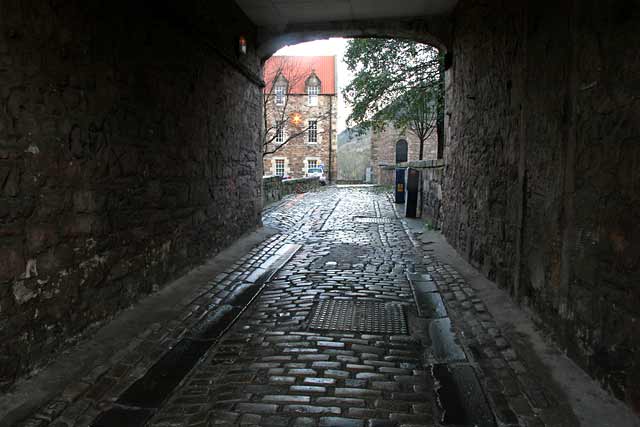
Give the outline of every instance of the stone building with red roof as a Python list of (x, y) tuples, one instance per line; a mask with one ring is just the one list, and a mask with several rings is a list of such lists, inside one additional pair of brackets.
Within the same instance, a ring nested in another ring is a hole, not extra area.
[(264, 65), (264, 78), (266, 85), (264, 92), (265, 121), (264, 125), (265, 141), (263, 161), (264, 175), (275, 175), (296, 178), (304, 177), (310, 169), (323, 168), (327, 181), (336, 180), (337, 117), (336, 63), (335, 56), (273, 56)]

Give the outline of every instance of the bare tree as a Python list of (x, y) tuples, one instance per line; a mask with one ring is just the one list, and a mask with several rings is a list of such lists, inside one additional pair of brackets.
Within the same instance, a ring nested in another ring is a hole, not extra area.
[(402, 112), (396, 120), (396, 125), (405, 128), (419, 139), (419, 160), (423, 160), (424, 156), (424, 145), (433, 132), (437, 127), (437, 116), (438, 112), (437, 103), (437, 93), (430, 89), (423, 90), (415, 89), (403, 96), (402, 100), (404, 104), (402, 108)]
[[(291, 141), (309, 131), (309, 121), (305, 122), (300, 114), (294, 110), (291, 100), (297, 96), (305, 96), (304, 94), (294, 93), (294, 88), (298, 87), (309, 77), (311, 70), (293, 57), (275, 56), (268, 61), (275, 61), (275, 66), (269, 68), (264, 77), (266, 84), (263, 95), (263, 117), (264, 121), (263, 146), (263, 156), (275, 153)], [(329, 117), (329, 112), (313, 116), (319, 123)]]

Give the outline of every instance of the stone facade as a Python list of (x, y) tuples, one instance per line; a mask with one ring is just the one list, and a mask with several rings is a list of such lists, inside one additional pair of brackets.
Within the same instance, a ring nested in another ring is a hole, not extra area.
[[(285, 56), (275, 55), (265, 62), (263, 73), (266, 84), (265, 91), (265, 139), (268, 143), (263, 160), (264, 175), (278, 175), (299, 178), (305, 177), (310, 167), (323, 167), (327, 178), (332, 181), (336, 179), (337, 163), (337, 129), (336, 60), (335, 56)], [(281, 123), (282, 134), (277, 131), (277, 123)], [(316, 123), (315, 130), (310, 126), (311, 121)]]
[[(260, 223), (261, 199), (260, 137), (261, 113), (260, 62), (253, 49), (254, 28), (231, 0), (217, 3), (215, 15), (195, 14), (184, 2), (182, 10), (164, 9), (169, 3), (159, 2), (151, 13), (143, 3), (118, 1), (111, 3), (76, 1), (0, 0), (0, 247), (0, 385), (6, 386), (42, 362), (88, 327), (97, 324), (220, 249)], [(243, 59), (236, 58), (234, 39), (241, 30), (249, 41), (249, 51)]]
[[(372, 178), (372, 182), (382, 185), (393, 185), (395, 181), (395, 173), (393, 169), (382, 167), (385, 165), (391, 165), (395, 164), (396, 156), (396, 144), (399, 140), (403, 139), (407, 141), (408, 151), (408, 161), (412, 161), (419, 160), (419, 152), (420, 148), (419, 139), (411, 133), (397, 128), (390, 123), (382, 132), (372, 132), (371, 141), (371, 156)], [(435, 129), (424, 144), (423, 160), (436, 159), (437, 155), (437, 133)]]
[[(292, 139), (275, 153), (266, 155), (263, 159), (264, 175), (276, 175), (276, 158), (284, 161), (284, 173), (293, 178), (301, 178), (305, 176), (310, 160), (315, 161), (317, 165), (323, 165), (328, 180), (330, 176), (332, 180), (336, 180), (337, 162), (337, 95), (318, 95), (318, 106), (308, 106), (307, 95), (299, 94), (289, 94), (289, 100), (287, 106), (287, 115), (299, 113), (305, 129), (307, 121), (311, 119), (318, 119), (317, 143), (310, 143), (306, 132)], [(269, 119), (273, 121), (278, 117), (277, 106), (273, 105), (267, 110)], [(285, 138), (297, 131), (295, 127), (290, 122), (285, 128)]]
[(516, 300), (533, 308), (542, 326), (552, 334), (568, 355), (600, 381), (604, 387), (640, 413), (640, 278), (640, 80), (639, 31), (640, 3), (631, 1), (478, 1), (461, 1), (455, 12), (452, 66), (447, 73), (447, 128), (444, 232), (450, 242), (487, 276), (510, 290)]

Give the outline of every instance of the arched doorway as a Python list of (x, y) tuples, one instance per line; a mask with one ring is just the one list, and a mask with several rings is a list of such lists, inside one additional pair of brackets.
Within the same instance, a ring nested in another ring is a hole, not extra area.
[(401, 139), (396, 142), (395, 160), (397, 164), (398, 163), (409, 161), (408, 160), (408, 143), (405, 139)]

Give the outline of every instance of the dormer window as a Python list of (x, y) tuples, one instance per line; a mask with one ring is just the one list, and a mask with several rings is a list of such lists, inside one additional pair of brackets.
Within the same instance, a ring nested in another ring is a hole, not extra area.
[(308, 105), (311, 106), (316, 106), (318, 105), (318, 101), (319, 87), (317, 86), (308, 86), (307, 88), (308, 100)]
[(308, 106), (318, 106), (318, 97), (320, 90), (321, 83), (313, 70), (311, 74), (307, 79), (305, 84), (306, 88), (306, 92), (308, 97)]
[(285, 105), (288, 85), (287, 79), (281, 74), (275, 79), (273, 90), (274, 96), (274, 101), (276, 105), (281, 106)]

